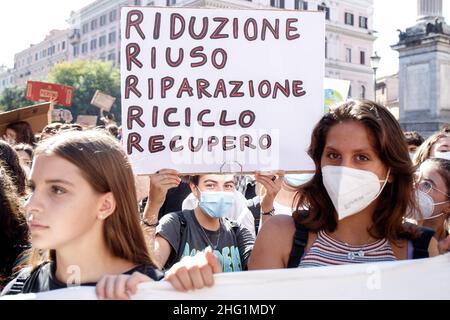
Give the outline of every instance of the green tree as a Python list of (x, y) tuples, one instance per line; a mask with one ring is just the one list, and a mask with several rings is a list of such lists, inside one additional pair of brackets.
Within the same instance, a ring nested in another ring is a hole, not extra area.
[(97, 89), (116, 98), (116, 100), (111, 110), (119, 124), (121, 119), (120, 74), (119, 69), (113, 67), (112, 63), (98, 60), (79, 60), (72, 62), (65, 62), (55, 65), (48, 74), (48, 81), (52, 83), (56, 83), (74, 87), (75, 89), (72, 106), (69, 108), (75, 120), (78, 115), (99, 115), (99, 109), (91, 105), (90, 102)]
[(0, 110), (5, 111), (10, 111), (21, 107), (33, 105), (33, 102), (26, 100), (25, 95), (25, 88), (11, 87), (13, 88), (8, 88), (4, 89), (4, 90), (0, 96)]

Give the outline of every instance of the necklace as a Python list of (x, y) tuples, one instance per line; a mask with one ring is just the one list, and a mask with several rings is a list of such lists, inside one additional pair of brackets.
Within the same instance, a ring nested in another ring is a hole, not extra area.
[(211, 246), (212, 249), (213, 247), (213, 250), (217, 250), (219, 241), (220, 240), (221, 230), (221, 224), (219, 219), (219, 233), (217, 238), (216, 245), (214, 246), (211, 241), (206, 232), (200, 223), (199, 224), (203, 233), (206, 238), (208, 242)]

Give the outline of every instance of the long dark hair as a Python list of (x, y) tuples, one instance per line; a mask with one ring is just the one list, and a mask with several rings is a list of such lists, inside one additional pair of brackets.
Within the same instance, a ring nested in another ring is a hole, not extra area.
[(310, 230), (316, 232), (323, 230), (332, 232), (337, 228), (338, 220), (334, 206), (323, 184), (321, 166), (321, 159), (326, 143), (328, 132), (336, 124), (349, 121), (353, 121), (363, 124), (371, 134), (373, 146), (382, 162), (391, 170), (392, 182), (387, 184), (379, 197), (378, 205), (373, 216), (373, 226), (369, 232), (374, 238), (386, 238), (391, 241), (395, 241), (405, 236), (405, 227), (403, 223), (403, 218), (410, 208), (416, 206), (413, 194), (413, 176), (414, 170), (409, 156), (406, 142), (400, 126), (394, 117), (385, 107), (367, 100), (351, 101), (343, 104), (333, 109), (321, 119), (314, 129), (312, 135), (308, 154), (314, 160), (316, 172), (312, 180), (299, 188), (295, 198), (297, 212), (302, 207), (307, 207), (310, 213), (306, 216), (295, 213), (294, 218), (297, 222), (302, 223)]
[[(28, 229), (24, 213), (15, 187), (9, 175), (0, 167), (0, 258), (0, 270), (9, 270), (14, 266), (12, 265), (22, 250), (20, 247), (28, 245)], [(0, 159), (0, 165), (2, 164)]]
[(26, 177), (25, 173), (20, 164), (19, 157), (17, 153), (13, 148), (13, 147), (6, 142), (0, 140), (0, 158), (2, 161), (2, 167), (6, 170), (8, 174), (11, 178), (20, 196), (24, 196), (26, 192)]

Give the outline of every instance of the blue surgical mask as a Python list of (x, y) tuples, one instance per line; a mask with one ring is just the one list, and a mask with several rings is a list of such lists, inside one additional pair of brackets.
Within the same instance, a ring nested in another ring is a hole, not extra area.
[(314, 174), (289, 174), (284, 176), (285, 183), (290, 186), (294, 187), (298, 187), (308, 182), (313, 178)]
[(232, 207), (234, 203), (234, 192), (202, 192), (199, 190), (200, 193), (199, 206), (202, 210), (205, 213), (212, 218), (220, 218), (224, 217), (228, 214)]

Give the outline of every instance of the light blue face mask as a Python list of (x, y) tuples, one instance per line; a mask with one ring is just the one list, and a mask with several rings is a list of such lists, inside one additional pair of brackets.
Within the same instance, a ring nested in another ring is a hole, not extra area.
[(313, 178), (314, 174), (308, 174), (310, 173), (306, 174), (289, 174), (284, 176), (284, 179), (285, 183), (292, 187), (298, 187), (308, 182)]
[(232, 207), (234, 203), (234, 192), (202, 192), (199, 190), (200, 193), (199, 206), (202, 210), (205, 213), (212, 218), (220, 218), (224, 217), (228, 214)]

